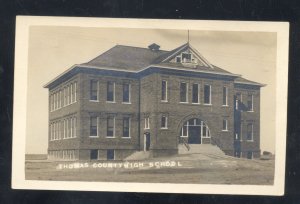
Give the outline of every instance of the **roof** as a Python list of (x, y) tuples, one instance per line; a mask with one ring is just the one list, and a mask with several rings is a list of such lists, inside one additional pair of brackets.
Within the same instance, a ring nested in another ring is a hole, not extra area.
[(242, 77), (237, 77), (234, 81), (235, 84), (239, 84), (254, 85), (261, 86), (265, 86), (267, 85), (263, 84), (249, 80)]
[[(144, 48), (136, 47), (121, 45), (117, 45), (90, 61), (80, 65), (95, 67), (101, 67), (119, 69), (131, 71), (139, 71), (151, 65), (170, 66), (174, 68), (184, 68), (188, 70), (194, 69), (198, 70), (229, 74), (230, 72), (213, 65), (208, 62), (198, 51), (191, 47), (189, 43), (186, 43), (170, 51), (160, 50), (152, 50), (148, 48)], [(181, 63), (170, 63), (168, 60), (175, 56), (182, 51), (187, 49), (192, 50), (202, 62), (203, 62), (204, 66), (196, 66), (190, 67)], [(149, 46), (159, 46), (154, 43)]]
[(84, 65), (100, 67), (107, 67), (114, 68), (125, 69), (133, 71), (137, 71), (152, 64), (152, 62), (160, 56), (169, 52), (161, 50), (151, 50), (147, 48), (134, 47), (121, 45), (117, 45), (115, 46), (99, 56), (95, 58), (87, 63), (81, 64)]
[[(136, 73), (140, 73), (152, 67), (156, 67), (176, 70), (181, 71), (187, 71), (203, 73), (208, 74), (213, 74), (233, 77), (238, 79), (234, 80), (236, 84), (243, 84), (263, 86), (264, 85), (239, 77), (241, 75), (234, 74), (214, 65), (209, 62), (195, 49), (188, 43), (186, 43), (170, 51), (137, 47), (122, 45), (117, 45), (108, 50), (107, 51), (88, 62), (72, 66), (71, 68), (67, 70), (45, 85), (44, 87), (50, 87), (54, 82), (81, 70), (86, 69), (98, 69), (110, 71), (116, 71)], [(181, 52), (190, 52), (198, 59), (197, 63), (173, 63), (176, 56), (180, 55)], [(159, 48), (159, 45), (153, 43), (149, 47)]]

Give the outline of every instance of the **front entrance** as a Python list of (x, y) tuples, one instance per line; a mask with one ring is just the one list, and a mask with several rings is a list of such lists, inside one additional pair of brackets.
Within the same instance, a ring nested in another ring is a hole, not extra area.
[(180, 134), (180, 138), (184, 140), (188, 143), (191, 144), (195, 144), (210, 143), (210, 131), (207, 125), (205, 124), (203, 120), (196, 118), (192, 118), (184, 123), (181, 129)]
[(150, 149), (150, 134), (151, 133), (147, 132), (145, 133), (144, 134), (144, 151), (149, 151)]
[(191, 144), (201, 144), (201, 130), (200, 126), (191, 126), (189, 127), (188, 138), (188, 143)]

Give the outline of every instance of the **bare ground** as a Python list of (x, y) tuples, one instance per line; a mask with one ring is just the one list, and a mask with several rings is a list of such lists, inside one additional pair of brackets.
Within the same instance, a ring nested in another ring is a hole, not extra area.
[[(159, 183), (182, 183), (205, 184), (233, 184), (266, 185), (273, 185), (274, 173), (274, 160), (251, 160), (235, 158), (227, 156), (223, 156), (196, 154), (191, 155), (183, 155), (170, 158), (156, 158), (143, 161), (144, 166), (141, 168), (91, 168), (94, 163), (108, 164), (112, 162), (102, 161), (91, 162), (89, 161), (80, 161), (80, 163), (87, 163), (88, 168), (57, 169), (59, 164), (74, 164), (74, 162), (52, 162), (45, 160), (27, 160), (25, 174), (27, 180), (44, 180), (67, 181), (90, 181), (113, 182), (136, 182)], [(159, 168), (153, 167), (149, 167), (149, 162), (164, 162), (167, 161), (174, 161), (177, 165), (173, 167), (168, 167), (162, 166)], [(114, 161), (114, 163), (118, 163), (125, 164), (121, 162)]]

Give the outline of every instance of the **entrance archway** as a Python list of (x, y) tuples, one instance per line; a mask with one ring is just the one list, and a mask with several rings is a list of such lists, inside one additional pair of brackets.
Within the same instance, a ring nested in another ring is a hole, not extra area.
[(182, 126), (180, 130), (180, 138), (189, 144), (195, 144), (210, 143), (210, 132), (209, 128), (206, 123), (202, 120), (198, 118), (193, 118), (188, 120), (182, 125)]

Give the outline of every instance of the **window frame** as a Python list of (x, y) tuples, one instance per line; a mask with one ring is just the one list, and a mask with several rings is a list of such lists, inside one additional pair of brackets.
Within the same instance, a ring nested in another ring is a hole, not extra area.
[[(131, 84), (129, 83), (123, 83), (122, 87), (123, 91), (122, 89), (123, 92), (122, 101), (123, 104), (131, 104)], [(128, 101), (124, 101), (124, 85), (128, 85)]]
[[(182, 52), (181, 55), (181, 63), (192, 63), (192, 53)], [(190, 61), (184, 61), (185, 57), (184, 59), (183, 55), (190, 55)]]
[[(187, 104), (185, 103), (189, 103), (189, 101), (188, 98), (189, 100), (188, 95), (189, 97), (188, 90), (189, 85), (188, 87), (189, 83), (187, 82), (180, 82), (180, 91), (179, 89), (180, 93), (180, 103)], [(185, 97), (186, 101), (181, 101), (182, 98), (181, 95), (182, 97), (181, 92), (181, 85), (184, 84), (186, 85), (185, 90)]]
[[(89, 101), (94, 102), (99, 102), (99, 80), (93, 79), (91, 79), (90, 82), (90, 88), (89, 97)], [(96, 84), (96, 90), (93, 90), (93, 88), (92, 83), (95, 82)], [(94, 97), (94, 92), (96, 92), (96, 99), (91, 98)]]
[[(131, 125), (131, 117), (126, 117), (128, 116), (124, 117), (123, 118), (123, 127), (122, 134), (122, 138), (129, 139), (131, 138), (131, 127), (130, 129)], [(124, 134), (124, 126), (125, 128), (124, 124), (124, 120), (125, 118), (128, 119), (128, 136), (125, 137)]]
[[(222, 90), (223, 94), (222, 97), (223, 95), (222, 100), (222, 106), (224, 106), (228, 107), (229, 106), (228, 103), (228, 87), (227, 86), (223, 86), (223, 92)], [(224, 87), (225, 89), (225, 105), (224, 102)]]
[(144, 128), (145, 130), (149, 130), (150, 128), (150, 117), (148, 116), (147, 115), (144, 119)]
[[(95, 116), (90, 116), (90, 121), (89, 136), (91, 138), (98, 138), (99, 136), (99, 126), (98, 128), (99, 124), (98, 125), (99, 121), (99, 117)], [(95, 118), (96, 120), (96, 135), (91, 135), (92, 122), (92, 118)]]
[[(204, 97), (203, 98), (203, 104), (206, 105), (212, 105), (212, 93), (211, 95), (212, 91), (212, 86), (209, 84), (204, 84), (204, 88), (203, 93)], [(208, 87), (209, 87), (209, 102), (207, 103), (205, 102), (206, 98), (206, 93), (205, 88)]]
[[(109, 116), (107, 117), (106, 132), (106, 138), (115, 138), (115, 116)], [(112, 136), (108, 135), (109, 127), (110, 129), (109, 124), (109, 120), (112, 119), (113, 119), (113, 135)]]
[[(115, 82), (113, 81), (107, 81), (106, 85), (107, 83), (106, 96), (106, 102), (109, 103), (115, 103), (116, 99), (115, 101)], [(112, 93), (113, 100), (108, 100), (109, 94), (108, 95), (109, 91), (109, 84), (112, 83), (113, 85), (113, 95)]]
[[(162, 115), (161, 118), (161, 129), (168, 129), (168, 117), (166, 115)], [(163, 122), (163, 118), (165, 118), (164, 125), (165, 126), (162, 126)]]
[[(193, 83), (192, 86), (192, 104), (200, 104), (200, 83)], [(197, 93), (197, 97), (198, 95), (197, 100), (199, 102), (195, 102), (193, 101), (194, 99), (194, 85), (197, 85), (197, 90), (198, 88)]]
[[(247, 136), (246, 141), (251, 142), (255, 141), (253, 140), (254, 132), (253, 133), (254, 129), (254, 124), (252, 123), (248, 123), (247, 126)], [(248, 136), (249, 132), (249, 126), (251, 126), (251, 138), (250, 140)]]
[[(161, 85), (161, 102), (168, 102), (168, 81), (164, 79), (163, 78)], [(165, 93), (165, 94), (163, 94), (163, 82), (165, 82), (165, 91), (164, 89)], [(165, 99), (163, 99), (163, 96), (165, 95)]]
[[(224, 118), (222, 121), (222, 131), (227, 132), (228, 132), (228, 119)], [(225, 124), (225, 126), (223, 125)], [(223, 128), (225, 127), (225, 129)], [(224, 122), (225, 122), (225, 123), (224, 123)]]
[[(248, 94), (247, 103), (247, 112), (254, 112), (254, 99), (253, 94)], [(251, 96), (251, 109), (249, 109), (249, 96)]]

